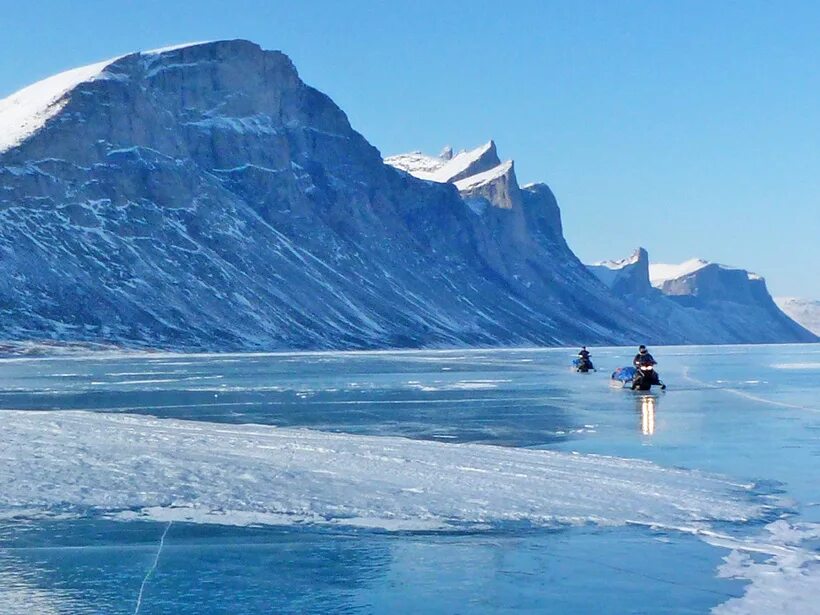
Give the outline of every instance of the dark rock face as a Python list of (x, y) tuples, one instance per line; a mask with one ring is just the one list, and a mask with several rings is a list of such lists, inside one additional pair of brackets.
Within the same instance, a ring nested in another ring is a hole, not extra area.
[(647, 251), (639, 247), (629, 258), (619, 261), (613, 261), (589, 266), (590, 271), (619, 296), (642, 297), (653, 295), (657, 293), (651, 286), (649, 272), (649, 259)]
[[(301, 82), (288, 57), (244, 41), (223, 41), (150, 54), (133, 54), (110, 63), (96, 79), (77, 84), (61, 101), (62, 108), (31, 136), (0, 154), (0, 334), (6, 338), (97, 340), (166, 347), (219, 349), (278, 348), (357, 348), (457, 345), (592, 343), (633, 341), (650, 330), (584, 269), (563, 242), (557, 205), (546, 186), (521, 190), (514, 181), (508, 186), (518, 204), (508, 211), (493, 207), (479, 215), (464, 203), (454, 186), (421, 181), (383, 164), (380, 153), (351, 128), (345, 115), (328, 97)], [(493, 147), (479, 167), (498, 161)]]

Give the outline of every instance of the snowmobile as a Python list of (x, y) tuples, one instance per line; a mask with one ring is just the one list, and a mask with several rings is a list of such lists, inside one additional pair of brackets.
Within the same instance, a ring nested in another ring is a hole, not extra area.
[(576, 372), (586, 373), (590, 371), (595, 371), (594, 365), (588, 357), (578, 357), (573, 360), (572, 364)]
[(631, 390), (649, 391), (653, 384), (660, 386), (662, 390), (666, 389), (666, 385), (661, 382), (657, 373), (652, 364), (642, 364), (636, 367), (631, 386)]

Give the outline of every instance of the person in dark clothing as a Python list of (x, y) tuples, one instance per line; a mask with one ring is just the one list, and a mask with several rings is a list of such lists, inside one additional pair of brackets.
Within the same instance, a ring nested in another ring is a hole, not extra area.
[(590, 354), (587, 350), (585, 346), (583, 346), (578, 354), (580, 361), (578, 365), (579, 371), (585, 371), (594, 370), (594, 367), (592, 363), (590, 358)]
[(662, 389), (666, 389), (666, 385), (661, 382), (656, 370), (652, 369), (651, 371), (645, 372), (640, 368), (648, 366), (654, 367), (657, 363), (647, 349), (645, 345), (640, 345), (638, 353), (633, 360), (633, 364), (636, 369), (636, 373), (632, 383), (632, 390), (639, 388), (642, 379), (645, 377), (651, 378), (651, 384), (659, 385)]
[(656, 365), (657, 363), (652, 356), (648, 351), (645, 345), (640, 345), (638, 354), (636, 354), (633, 360), (633, 365), (639, 369), (643, 365)]

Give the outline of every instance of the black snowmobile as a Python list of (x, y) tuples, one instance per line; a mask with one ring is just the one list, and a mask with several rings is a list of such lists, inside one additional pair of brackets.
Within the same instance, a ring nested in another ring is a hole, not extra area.
[(666, 390), (666, 385), (661, 382), (653, 363), (643, 363), (636, 365), (635, 372), (631, 385), (631, 390), (649, 391), (652, 385), (657, 385)]
[(576, 372), (586, 373), (591, 371), (595, 371), (594, 366), (589, 356), (580, 356), (572, 361), (574, 367)]

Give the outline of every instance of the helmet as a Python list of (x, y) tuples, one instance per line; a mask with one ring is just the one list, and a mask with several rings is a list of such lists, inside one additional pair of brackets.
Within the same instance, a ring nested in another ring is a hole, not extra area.
[(640, 345), (639, 348), (639, 352), (642, 353), (646, 353), (647, 351), (646, 346), (644, 345)]

